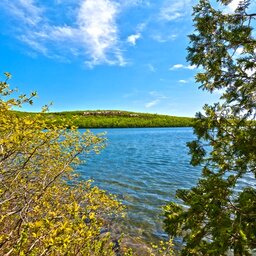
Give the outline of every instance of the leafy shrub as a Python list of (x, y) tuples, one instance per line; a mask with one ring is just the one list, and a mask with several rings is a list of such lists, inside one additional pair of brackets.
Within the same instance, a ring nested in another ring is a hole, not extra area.
[[(29, 97), (21, 95), (17, 98), (13, 98), (13, 92), (8, 85), (9, 73), (5, 73), (6, 80), (0, 83), (0, 206), (0, 255), (115, 255), (110, 233), (101, 234), (101, 230), (108, 224), (108, 219), (122, 211), (120, 203), (97, 187), (91, 187), (90, 182), (85, 182), (80, 180), (74, 168), (80, 161), (78, 157), (81, 154), (88, 154), (93, 151), (97, 153), (104, 145), (104, 139), (94, 135), (88, 131), (83, 134), (79, 132), (69, 123), (57, 124), (54, 120), (45, 122), (41, 114), (17, 116), (11, 109), (15, 107), (21, 107), (25, 103), (32, 104), (36, 93), (32, 93)], [(72, 127), (67, 130), (67, 126)]]

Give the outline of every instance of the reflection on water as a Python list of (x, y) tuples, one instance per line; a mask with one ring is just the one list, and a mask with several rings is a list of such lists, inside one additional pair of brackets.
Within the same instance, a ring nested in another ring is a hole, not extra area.
[(96, 185), (107, 191), (117, 195), (127, 207), (128, 213), (126, 224), (131, 232), (141, 233), (145, 238), (150, 239), (153, 237), (161, 237), (165, 236), (162, 227), (161, 207), (165, 205), (169, 200), (175, 200), (175, 190), (182, 188), (189, 188), (195, 184), (200, 174), (200, 169), (193, 167), (189, 164), (190, 158), (186, 143), (194, 139), (192, 128), (134, 128), (132, 129), (115, 129), (93, 130), (96, 134), (103, 131), (107, 131), (108, 145), (101, 153), (87, 160), (86, 164), (79, 166), (78, 170), (85, 179), (89, 178), (94, 180)]

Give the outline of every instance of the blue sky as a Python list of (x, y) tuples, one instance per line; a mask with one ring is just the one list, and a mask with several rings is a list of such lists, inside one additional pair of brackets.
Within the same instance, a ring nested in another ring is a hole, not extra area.
[(191, 13), (196, 0), (48, 0), (0, 0), (0, 57), (1, 61), (0, 72), (11, 72), (13, 76), (11, 82), (12, 86), (17, 87), (21, 93), (29, 93), (36, 90), (39, 96), (33, 107), (25, 107), (25, 110), (39, 111), (43, 105), (53, 101), (52, 111), (98, 109), (114, 109), (184, 116), (192, 116), (201, 109), (204, 103), (211, 103), (217, 101), (219, 97), (218, 93), (211, 94), (198, 90), (193, 78), (198, 70), (186, 62), (186, 48), (188, 44), (187, 35), (193, 31)]

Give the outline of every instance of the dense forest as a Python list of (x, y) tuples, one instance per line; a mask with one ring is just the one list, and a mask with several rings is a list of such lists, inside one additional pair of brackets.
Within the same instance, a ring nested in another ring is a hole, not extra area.
[[(55, 120), (56, 123), (62, 123), (66, 121), (68, 122), (72, 121), (73, 125), (74, 125), (80, 128), (124, 128), (147, 127), (189, 127), (193, 125), (193, 118), (185, 117), (180, 117), (165, 115), (142, 113), (138, 113), (125, 111), (111, 110), (98, 110), (94, 111), (73, 111), (57, 112), (45, 113), (41, 115), (46, 121)], [(37, 113), (33, 113), (14, 111), (15, 115), (19, 116), (30, 115), (34, 115)]]

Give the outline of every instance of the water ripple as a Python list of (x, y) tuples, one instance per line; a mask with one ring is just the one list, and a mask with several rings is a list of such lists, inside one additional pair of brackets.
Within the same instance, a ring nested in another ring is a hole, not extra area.
[(79, 166), (78, 170), (85, 179), (89, 178), (94, 180), (96, 185), (109, 192), (117, 195), (123, 202), (127, 206), (128, 214), (126, 223), (132, 232), (137, 233), (139, 228), (145, 237), (150, 238), (155, 236), (160, 237), (166, 236), (162, 228), (162, 208), (169, 200), (175, 200), (175, 190), (182, 188), (188, 188), (195, 185), (200, 173), (199, 169), (191, 166), (186, 143), (194, 139), (192, 128), (144, 128), (142, 129), (115, 129), (95, 130), (96, 134), (107, 130), (108, 145), (100, 155), (94, 156), (83, 165)]

